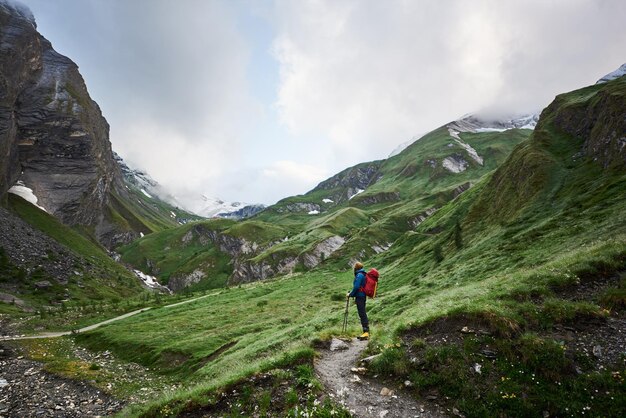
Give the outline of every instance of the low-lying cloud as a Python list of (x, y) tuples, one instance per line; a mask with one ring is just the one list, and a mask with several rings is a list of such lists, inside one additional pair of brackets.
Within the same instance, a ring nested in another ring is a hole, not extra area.
[[(40, 29), (58, 49), (79, 63), (93, 98), (98, 101), (111, 126), (111, 139), (115, 150), (178, 195), (204, 194), (230, 200), (270, 203), (288, 195), (304, 193), (326, 177), (356, 163), (385, 157), (398, 145), (420, 132), (427, 132), (466, 113), (479, 111), (493, 115), (540, 110), (558, 93), (588, 85), (626, 61), (626, 2), (619, 0), (498, 1), (494, 0), (407, 1), (403, 0), (227, 1), (97, 0), (23, 0), (34, 10)], [(259, 19), (270, 29), (270, 39), (264, 45), (260, 40)], [(259, 96), (258, 92), (276, 92), (273, 97)]]

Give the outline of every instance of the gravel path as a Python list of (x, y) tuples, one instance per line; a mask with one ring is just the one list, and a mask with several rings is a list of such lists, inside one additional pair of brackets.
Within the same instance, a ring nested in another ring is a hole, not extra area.
[(338, 340), (332, 340), (331, 349), (322, 351), (322, 355), (315, 365), (317, 375), (328, 391), (331, 398), (343, 405), (356, 417), (403, 418), (418, 417), (431, 418), (447, 416), (444, 413), (431, 404), (418, 402), (409, 395), (396, 390), (388, 394), (388, 389), (381, 384), (364, 377), (351, 370), (356, 367), (361, 354), (367, 346), (367, 341), (361, 341), (354, 339), (349, 343), (343, 343)]

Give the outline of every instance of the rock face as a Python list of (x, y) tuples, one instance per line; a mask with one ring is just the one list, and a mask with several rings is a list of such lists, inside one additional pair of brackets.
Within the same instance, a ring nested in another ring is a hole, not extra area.
[(322, 190), (329, 190), (328, 198), (334, 201), (335, 204), (339, 204), (348, 200), (356, 194), (360, 190), (364, 190), (369, 186), (379, 180), (379, 171), (382, 161), (376, 161), (362, 164), (349, 168), (330, 178), (322, 182), (309, 193), (313, 193)]
[(197, 269), (192, 272), (193, 273), (180, 275), (170, 277), (168, 284), (169, 289), (174, 292), (178, 292), (182, 290), (187, 287), (199, 282), (206, 277), (206, 273), (199, 269)]
[(4, 197), (8, 189), (19, 180), (32, 190), (38, 199), (38, 204), (68, 225), (87, 225), (93, 227), (99, 240), (109, 246), (134, 237), (136, 233), (128, 233), (119, 225), (110, 221), (111, 216), (108, 208), (112, 194), (125, 195), (121, 173), (113, 158), (109, 136), (109, 127), (98, 106), (90, 97), (76, 64), (53, 49), (50, 42), (37, 32), (34, 18), (27, 9), (4, 0), (0, 0), (0, 196)]
[[(545, 114), (553, 114), (556, 126), (570, 135), (583, 140), (582, 153), (601, 164), (605, 168), (614, 167), (626, 170), (626, 119), (624, 115), (626, 107), (626, 76), (622, 75), (609, 84), (601, 83), (602, 88), (597, 92), (593, 100), (589, 100), (583, 105), (571, 105), (563, 106), (563, 98), (558, 96), (550, 106), (544, 110)], [(539, 123), (538, 128), (543, 126)]]
[(297, 203), (292, 203), (282, 206), (280, 206), (275, 209), (277, 213), (301, 212), (310, 212), (315, 211), (319, 212), (321, 210), (321, 206), (319, 204), (303, 202), (295, 202)]
[(381, 203), (396, 202), (400, 200), (400, 193), (396, 191), (392, 191), (388, 192), (380, 192), (375, 194), (360, 196), (355, 197), (354, 201), (359, 204), (365, 206), (373, 205)]
[(232, 219), (244, 219), (249, 218), (264, 210), (267, 206), (260, 204), (254, 204), (250, 205), (247, 205), (237, 211), (220, 213), (216, 216), (223, 218)]
[[(299, 267), (313, 269), (345, 244), (345, 238), (337, 235), (333, 235), (318, 242), (300, 253), (274, 247), (284, 242), (284, 240), (278, 240), (261, 245), (257, 243), (241, 237), (236, 237), (223, 232), (211, 229), (202, 224), (196, 224), (191, 227), (187, 233), (180, 238), (180, 243), (184, 246), (194, 242), (204, 245), (213, 245), (221, 252), (227, 255), (232, 265), (232, 272), (228, 280), (229, 284), (233, 285), (263, 280), (279, 275), (292, 273)], [(169, 279), (168, 286), (172, 291), (177, 292), (210, 277), (213, 266), (205, 264), (197, 267), (190, 273), (172, 275)], [(150, 273), (158, 274), (153, 267)], [(146, 262), (150, 266), (150, 259)]]

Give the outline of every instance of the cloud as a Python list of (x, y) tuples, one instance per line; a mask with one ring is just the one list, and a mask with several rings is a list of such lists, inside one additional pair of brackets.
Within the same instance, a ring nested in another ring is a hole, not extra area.
[(294, 135), (313, 134), (328, 138), (336, 156), (350, 155), (351, 163), (379, 157), (416, 132), (431, 130), (465, 113), (490, 108), (505, 112), (536, 110), (548, 104), (555, 94), (593, 83), (597, 77), (624, 61), (623, 41), (626, 37), (626, 3), (617, 0), (596, 2), (579, 0), (506, 2), (492, 0), (478, 1), (365, 1), (361, 0), (292, 2), (287, 0), (276, 2), (278, 34), (274, 44), (274, 53), (281, 66), (281, 81), (277, 103), (282, 122)]
[(250, 167), (239, 169), (228, 180), (227, 187), (232, 190), (239, 190), (249, 197), (248, 203), (255, 202), (273, 202), (285, 197), (304, 193), (313, 188), (322, 180), (333, 174), (325, 166), (288, 160), (279, 160), (257, 167)]
[(53, 4), (45, 0), (26, 0), (36, 13), (43, 34), (50, 39), (58, 50), (78, 62), (91, 95), (99, 104), (111, 127), (110, 136), (114, 150), (177, 194), (192, 189), (198, 194), (218, 195), (222, 193), (223, 174), (239, 162), (245, 140), (251, 137), (256, 121), (262, 114), (262, 106), (250, 93), (248, 71), (251, 66), (248, 42), (240, 30), (237, 12), (228, 2), (192, 0), (174, 2), (166, 0), (132, 1), (91, 1), (59, 0)]
[(270, 203), (288, 195), (304, 193), (329, 176), (359, 162), (383, 158), (418, 132), (428, 132), (470, 111), (497, 114), (542, 109), (559, 93), (585, 86), (625, 62), (626, 2), (619, 0), (529, 0), (525, 1), (467, 0), (310, 0), (225, 1), (111, 0), (24, 0), (34, 11), (40, 29), (59, 51), (78, 62), (89, 90), (111, 125), (111, 139), (115, 150), (179, 196), (213, 195), (228, 200)]

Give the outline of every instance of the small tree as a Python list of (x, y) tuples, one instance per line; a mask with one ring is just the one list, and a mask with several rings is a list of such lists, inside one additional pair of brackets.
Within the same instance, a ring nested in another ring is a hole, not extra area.
[(459, 221), (457, 220), (455, 224), (454, 233), (454, 239), (456, 248), (459, 250), (462, 248), (463, 244), (462, 233), (462, 229)]
[(434, 245), (433, 254), (435, 260), (437, 264), (444, 260), (441, 244), (438, 243)]

